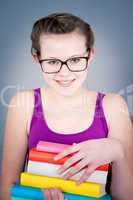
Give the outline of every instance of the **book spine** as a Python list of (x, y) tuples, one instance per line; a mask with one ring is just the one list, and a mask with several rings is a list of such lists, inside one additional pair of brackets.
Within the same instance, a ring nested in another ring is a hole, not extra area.
[[(30, 149), (29, 156), (29, 160), (42, 162), (46, 162), (56, 164), (63, 164), (72, 156), (67, 156), (59, 160), (55, 161), (54, 159), (55, 155), (57, 155), (56, 153), (52, 153), (48, 152), (37, 151), (36, 149), (32, 149), (31, 151)], [(110, 164), (104, 164), (104, 165), (97, 167), (96, 170), (108, 171), (109, 165)], [(73, 167), (77, 162), (72, 165)]]
[[(38, 162), (29, 160), (27, 170), (27, 172), (34, 174), (47, 176), (54, 177), (60, 177), (61, 179), (61, 175), (57, 173), (57, 172), (61, 165), (48, 163), (42, 162)], [(95, 170), (89, 177), (86, 181), (87, 182), (92, 182), (97, 183), (106, 184), (107, 176), (107, 171), (105, 171)], [(74, 175), (69, 179), (73, 180), (79, 180), (82, 175), (83, 175), (84, 171), (84, 169), (78, 173)], [(66, 172), (68, 171), (67, 169)], [(66, 173), (62, 174), (63, 175)]]
[[(11, 193), (12, 197), (17, 197), (29, 199), (38, 200), (44, 200), (44, 195), (45, 189), (44, 191), (40, 189), (33, 187), (27, 186), (17, 185), (13, 185), (11, 188)], [(66, 193), (63, 193), (65, 198), (67, 198), (69, 200), (99, 200), (97, 199), (102, 200), (111, 200), (111, 197), (108, 195), (104, 195), (103, 197), (96, 199), (98, 198), (89, 197), (78, 195)]]
[(11, 200), (34, 200), (32, 199), (26, 198), (14, 196), (13, 197), (12, 195)]
[(66, 180), (59, 178), (43, 176), (35, 175), (26, 172), (22, 172), (21, 175), (20, 181), (21, 185), (30, 186), (40, 188), (47, 188), (56, 187), (60, 189), (64, 192), (70, 193), (72, 194), (76, 194), (85, 196), (96, 197), (98, 198), (103, 196), (104, 194), (105, 196), (105, 185), (101, 184), (87, 182), (83, 182), (83, 183), (77, 186), (74, 180)]
[(71, 145), (62, 144), (58, 143), (49, 142), (43, 141), (39, 141), (39, 142), (36, 147), (37, 150), (40, 151), (50, 152), (55, 153), (59, 153), (63, 151), (67, 148), (71, 146)]
[(33, 160), (34, 162), (34, 160), (42, 162), (45, 162), (57, 164), (64, 164), (65, 161), (69, 159), (68, 158), (72, 157), (70, 156), (68, 156), (59, 160), (55, 161), (54, 158), (57, 154), (55, 153), (46, 152), (38, 151), (34, 149), (32, 149), (31, 151), (30, 149), (29, 156), (29, 160)]

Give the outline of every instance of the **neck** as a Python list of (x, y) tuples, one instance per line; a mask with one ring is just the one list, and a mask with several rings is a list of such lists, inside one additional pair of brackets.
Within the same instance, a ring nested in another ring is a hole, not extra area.
[(87, 89), (82, 87), (83, 88), (79, 88), (73, 95), (69, 96), (65, 96), (58, 93), (51, 89), (52, 88), (47, 87), (46, 89), (47, 93), (50, 98), (51, 102), (57, 103), (57, 108), (58, 106), (63, 107), (70, 106), (70, 105), (72, 106), (80, 104), (82, 104), (87, 96)]

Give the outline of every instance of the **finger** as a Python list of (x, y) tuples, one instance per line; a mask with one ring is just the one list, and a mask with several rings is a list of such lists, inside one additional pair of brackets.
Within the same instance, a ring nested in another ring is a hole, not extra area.
[(45, 189), (44, 193), (44, 197), (46, 197), (43, 199), (48, 200), (53, 200), (51, 199), (50, 190), (49, 189)]
[(82, 156), (81, 153), (78, 153), (76, 154), (70, 158), (62, 165), (61, 166), (58, 170), (58, 173), (61, 174), (62, 173), (71, 166), (72, 166), (83, 158), (83, 154)]
[(95, 168), (93, 165), (88, 165), (88, 166), (85, 170), (83, 174), (80, 178), (79, 181), (76, 182), (77, 186), (78, 185), (87, 180), (92, 173), (94, 172)]
[(50, 192), (51, 194), (52, 200), (56, 200), (54, 199), (59, 200), (59, 194), (57, 193), (59, 193), (57, 189), (58, 188), (50, 188)]
[(64, 196), (62, 192), (57, 188), (58, 195), (58, 199), (60, 200), (64, 200)]
[(78, 144), (76, 144), (72, 145), (72, 146), (65, 149), (65, 150), (54, 157), (54, 160), (58, 160), (68, 155), (76, 152), (79, 151), (79, 147)]
[(70, 168), (70, 170), (62, 177), (65, 179), (67, 179), (74, 175), (86, 167), (89, 163), (90, 162), (86, 159), (82, 159), (79, 163)]

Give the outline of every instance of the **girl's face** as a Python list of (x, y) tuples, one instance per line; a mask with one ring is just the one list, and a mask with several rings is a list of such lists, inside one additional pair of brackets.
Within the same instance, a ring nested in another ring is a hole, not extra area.
[[(64, 61), (72, 57), (76, 57), (81, 56), (85, 57), (88, 56), (88, 52), (86, 50), (86, 44), (85, 46), (86, 41), (84, 36), (78, 33), (74, 32), (73, 33), (56, 35), (57, 34), (54, 34), (42, 35), (40, 39), (41, 59), (59, 59), (63, 61)], [(63, 64), (61, 69), (58, 73), (52, 74), (48, 74), (43, 72), (43, 76), (46, 82), (50, 88), (51, 89), (55, 92), (59, 94), (64, 96), (68, 96), (76, 94), (82, 87), (87, 75), (88, 67), (86, 70), (79, 72), (73, 72), (69, 70), (65, 64)], [(93, 50), (91, 50), (88, 62), (88, 66), (89, 65), (92, 59), (93, 55)]]

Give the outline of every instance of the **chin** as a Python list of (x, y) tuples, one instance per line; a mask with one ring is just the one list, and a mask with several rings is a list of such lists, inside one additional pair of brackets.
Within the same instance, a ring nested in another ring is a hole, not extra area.
[(65, 96), (68, 97), (66, 96), (71, 96), (75, 95), (78, 91), (79, 88), (66, 88), (68, 89), (64, 88), (60, 89), (62, 88), (54, 88), (59, 95)]

